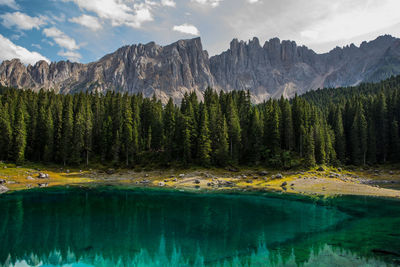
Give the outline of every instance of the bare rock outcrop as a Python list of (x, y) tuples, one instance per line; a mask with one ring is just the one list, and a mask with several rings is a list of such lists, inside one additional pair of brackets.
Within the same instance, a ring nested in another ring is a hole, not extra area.
[(125, 46), (95, 62), (84, 64), (65, 61), (48, 63), (42, 60), (33, 65), (26, 66), (17, 59), (3, 61), (0, 66), (0, 85), (18, 88), (38, 90), (42, 88), (52, 90), (58, 93), (70, 93), (84, 91), (104, 93), (108, 90), (131, 93), (141, 93), (147, 97), (156, 96), (165, 103), (171, 96), (178, 104), (185, 93), (194, 91), (201, 99), (204, 90), (209, 86), (219, 90), (229, 91), (234, 90), (249, 90), (255, 103), (270, 98), (289, 97), (319, 88), (357, 85), (362, 82), (372, 82), (381, 80), (400, 73), (400, 39), (386, 35), (369, 42), (364, 42), (358, 47), (353, 44), (342, 48), (337, 47), (328, 53), (318, 54), (304, 46), (299, 46), (293, 41), (280, 41), (277, 37), (267, 41), (262, 47), (257, 37), (247, 42), (234, 39), (230, 44), (230, 48), (224, 52), (210, 58), (207, 51), (203, 50), (200, 38), (181, 40), (166, 46), (160, 46), (154, 43)]

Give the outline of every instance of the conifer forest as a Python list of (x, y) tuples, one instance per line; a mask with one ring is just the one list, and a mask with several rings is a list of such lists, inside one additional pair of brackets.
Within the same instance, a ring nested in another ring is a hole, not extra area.
[(299, 166), (312, 166), (316, 164), (337, 165), (368, 165), (400, 161), (400, 150), (399, 124), (400, 120), (400, 75), (378, 83), (364, 83), (359, 86), (312, 91), (292, 99), (271, 99), (261, 104), (252, 104), (250, 95), (247, 91), (217, 92), (210, 88), (205, 90), (202, 101), (194, 93), (186, 94), (178, 106), (171, 100), (165, 105), (155, 98), (145, 98), (141, 95), (132, 95), (110, 92), (105, 94), (91, 93), (81, 93), (65, 95), (43, 90), (38, 92), (1, 87), (0, 92), (0, 160), (18, 163), (37, 162), (76, 165), (96, 163), (130, 167), (149, 164), (168, 167), (174, 164), (185, 166), (193, 165), (210, 166), (244, 165), (248, 166), (259, 165), (276, 168), (289, 168)]

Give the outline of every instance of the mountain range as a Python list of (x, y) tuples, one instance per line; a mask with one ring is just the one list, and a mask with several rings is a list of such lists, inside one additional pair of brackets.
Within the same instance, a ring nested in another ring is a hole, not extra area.
[(132, 93), (141, 93), (149, 97), (154, 94), (165, 103), (171, 96), (177, 104), (186, 92), (195, 91), (201, 98), (201, 93), (209, 86), (219, 90), (229, 91), (234, 90), (249, 90), (255, 103), (260, 102), (268, 98), (289, 97), (319, 88), (350, 86), (365, 82), (375, 82), (400, 73), (400, 39), (385, 34), (369, 42), (364, 42), (358, 47), (353, 44), (341, 48), (337, 47), (327, 53), (319, 54), (304, 46), (299, 46), (293, 41), (281, 41), (277, 38), (273, 38), (261, 45), (257, 37), (246, 42), (233, 39), (228, 50), (211, 57), (203, 50), (200, 38), (181, 40), (166, 46), (160, 46), (153, 42), (122, 47), (94, 62), (86, 64), (63, 61), (48, 63), (42, 60), (33, 65), (26, 66), (18, 59), (3, 61), (0, 66), (0, 85), (37, 90), (42, 88), (54, 90), (59, 93), (73, 93), (81, 91), (102, 92), (109, 90)]

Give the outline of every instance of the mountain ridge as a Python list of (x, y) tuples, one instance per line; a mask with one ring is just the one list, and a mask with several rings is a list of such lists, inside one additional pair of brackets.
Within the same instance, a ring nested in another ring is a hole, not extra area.
[(131, 93), (142, 93), (149, 98), (154, 94), (164, 102), (171, 97), (178, 103), (185, 93), (193, 91), (201, 97), (202, 92), (209, 86), (219, 90), (229, 91), (234, 90), (249, 90), (254, 102), (260, 102), (271, 97), (291, 97), (295, 94), (301, 94), (314, 89), (326, 87), (337, 87), (355, 85), (365, 81), (371, 82), (381, 80), (400, 73), (400, 39), (387, 35), (383, 35), (369, 42), (363, 41), (359, 47), (353, 44), (342, 47), (337, 47), (326, 53), (318, 54), (304, 45), (298, 46), (295, 41), (273, 38), (267, 41), (261, 46), (259, 39), (255, 37), (247, 42), (232, 39), (228, 49), (220, 54), (209, 57), (208, 52), (203, 49), (200, 37), (177, 41), (163, 47), (153, 42), (123, 46), (114, 52), (107, 54), (98, 60), (86, 64), (67, 61), (52, 62), (40, 61), (33, 65), (26, 66), (17, 59), (3, 61), (0, 66), (0, 85), (19, 88), (52, 89), (59, 93), (72, 93), (81, 91), (102, 92), (109, 90)]

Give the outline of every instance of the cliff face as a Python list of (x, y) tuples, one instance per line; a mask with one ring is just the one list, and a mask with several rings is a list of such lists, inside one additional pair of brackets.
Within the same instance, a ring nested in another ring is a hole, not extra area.
[(250, 90), (255, 101), (259, 102), (272, 97), (288, 97), (318, 88), (354, 85), (364, 81), (377, 81), (400, 73), (400, 40), (390, 36), (382, 36), (373, 41), (362, 43), (359, 48), (353, 45), (334, 49), (328, 53), (318, 54), (304, 46), (298, 46), (292, 41), (281, 41), (275, 37), (261, 46), (257, 37), (247, 43), (234, 39), (227, 51), (209, 58), (208, 53), (203, 50), (200, 38), (179, 41), (164, 47), (153, 43), (125, 46), (95, 62), (87, 64), (73, 63), (66, 61), (54, 62), (50, 64), (44, 61), (39, 61), (33, 66), (25, 66), (17, 59), (2, 62), (0, 66), (0, 81), (1, 85), (38, 90), (41, 88), (52, 89), (60, 93), (68, 93), (82, 91), (95, 91), (102, 92), (109, 90), (132, 93), (140, 92), (147, 96), (157, 95), (165, 103), (170, 96), (178, 103), (185, 92), (194, 91), (200, 96), (202, 91), (209, 86), (222, 90)]
[(289, 41), (281, 41), (276, 38), (269, 40), (261, 47), (257, 38), (247, 43), (235, 39), (231, 42), (230, 49), (210, 59), (210, 69), (220, 87), (229, 90), (250, 90), (255, 101), (261, 101), (269, 97), (292, 97), (296, 93), (300, 94), (310, 90), (326, 87), (335, 87), (355, 85), (365, 81), (378, 81), (400, 73), (400, 40), (389, 36), (382, 36), (368, 43), (364, 42), (358, 47), (352, 45), (341, 48), (336, 48), (326, 54), (318, 54), (304, 46), (297, 46), (295, 42)]

